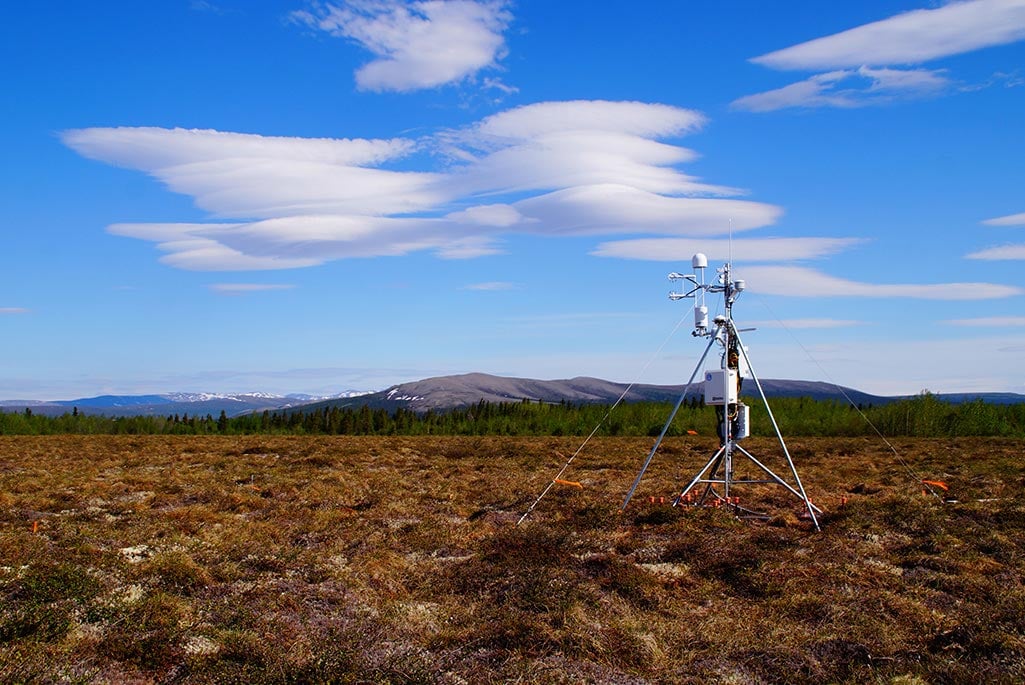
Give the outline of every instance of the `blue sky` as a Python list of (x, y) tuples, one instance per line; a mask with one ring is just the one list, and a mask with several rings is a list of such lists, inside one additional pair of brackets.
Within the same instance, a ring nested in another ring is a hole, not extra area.
[(1022, 0), (696, 3), (470, 2), (159, 1), (21, 5), (6, 12), (0, 49), (3, 64), (0, 295), (0, 399), (63, 399), (95, 394), (181, 391), (333, 393), (470, 370), (547, 379), (589, 375), (629, 382), (682, 383), (704, 347), (689, 336), (690, 303), (668, 301), (668, 271), (688, 271), (692, 252), (705, 252), (714, 266), (729, 257), (731, 223), (734, 274), (749, 285), (734, 311), (738, 323), (759, 328), (745, 337), (755, 369), (763, 377), (829, 380), (879, 394), (1025, 389), (1025, 4)]

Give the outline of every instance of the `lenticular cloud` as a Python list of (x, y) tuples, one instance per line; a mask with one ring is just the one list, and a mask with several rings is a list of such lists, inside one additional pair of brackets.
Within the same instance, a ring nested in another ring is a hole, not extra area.
[[(694, 152), (666, 140), (700, 129), (705, 119), (700, 113), (667, 105), (632, 102), (578, 101), (539, 103), (508, 110), (461, 129), (440, 131), (420, 139), (317, 139), (274, 137), (216, 131), (143, 127), (94, 128), (66, 131), (62, 141), (84, 157), (148, 173), (174, 192), (190, 196), (210, 217), (210, 223), (114, 224), (109, 232), (155, 242), (169, 265), (192, 270), (236, 270), (296, 268), (344, 258), (397, 255), (428, 249), (442, 258), (470, 258), (499, 251), (502, 234), (527, 233), (543, 236), (595, 235), (706, 236), (726, 233), (731, 218), (736, 231), (771, 225), (781, 214), (779, 207), (735, 198), (741, 190), (703, 182), (678, 168), (696, 157)], [(434, 168), (396, 170), (412, 152), (431, 152)]]

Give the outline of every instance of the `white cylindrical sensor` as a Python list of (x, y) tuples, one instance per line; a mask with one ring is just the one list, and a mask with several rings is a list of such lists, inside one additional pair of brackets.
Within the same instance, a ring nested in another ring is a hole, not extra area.
[(739, 292), (745, 290), (746, 286), (745, 280), (739, 279), (734, 282), (734, 289)]
[(737, 409), (737, 415), (734, 438), (738, 440), (746, 438), (750, 436), (750, 407), (743, 404), (738, 404)]
[(694, 307), (694, 322), (695, 328), (703, 329), (708, 327), (708, 310), (707, 306), (700, 305)]
[(707, 257), (702, 253), (695, 253), (692, 258), (692, 268), (696, 269), (700, 269), (707, 268)]

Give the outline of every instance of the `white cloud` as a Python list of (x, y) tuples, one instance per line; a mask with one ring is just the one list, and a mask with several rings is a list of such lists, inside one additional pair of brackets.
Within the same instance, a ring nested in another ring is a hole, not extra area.
[(496, 242), (491, 238), (480, 236), (472, 236), (463, 238), (457, 238), (447, 241), (443, 244), (438, 246), (436, 252), (437, 256), (443, 259), (468, 259), (504, 253), (501, 249), (496, 246)]
[(648, 233), (700, 236), (721, 235), (728, 233), (731, 219), (734, 230), (741, 231), (771, 225), (783, 212), (776, 206), (749, 201), (665, 196), (626, 185), (612, 184), (599, 184), (573, 187), (519, 201), (514, 205), (519, 212), (530, 220), (523, 228), (532, 232), (563, 235), (586, 235)]
[(294, 285), (286, 284), (265, 284), (243, 283), (221, 283), (217, 284), (212, 284), (208, 287), (213, 291), (221, 294), (230, 295), (238, 295), (264, 291), (285, 290), (294, 288)]
[(748, 290), (761, 294), (803, 297), (874, 297), (879, 298), (898, 297), (914, 299), (961, 301), (1001, 298), (1025, 294), (1025, 290), (1012, 286), (984, 283), (888, 284), (866, 283), (830, 276), (814, 269), (796, 266), (746, 266), (736, 276), (742, 276), (747, 282)]
[(414, 141), (399, 138), (387, 140), (308, 138), (269, 136), (212, 130), (148, 127), (115, 127), (67, 130), (61, 136), (64, 143), (86, 157), (148, 172), (205, 162), (218, 162), (228, 159), (255, 162), (263, 160), (289, 161), (356, 166), (369, 166), (402, 157), (415, 149)]
[(504, 281), (493, 281), (491, 282), (485, 282), (467, 285), (463, 289), (467, 290), (482, 291), (502, 291), (515, 289), (517, 287), (515, 283)]
[(839, 252), (863, 241), (855, 238), (783, 238), (770, 237), (734, 239), (731, 243), (722, 239), (670, 238), (647, 238), (610, 241), (599, 244), (591, 254), (597, 256), (658, 261), (689, 261), (694, 254), (700, 252), (712, 260), (731, 260), (744, 262), (789, 261), (820, 258)]
[(18, 307), (0, 307), (0, 315), (14, 315), (28, 313), (30, 310), (26, 308)]
[[(544, 235), (638, 234), (700, 236), (726, 234), (731, 219), (738, 232), (774, 223), (782, 212), (777, 206), (724, 197), (741, 191), (703, 183), (676, 168), (697, 156), (692, 151), (657, 139), (696, 131), (706, 120), (697, 112), (664, 105), (633, 102), (575, 101), (522, 106), (487, 118), (462, 130), (441, 132), (419, 140), (305, 139), (199, 130), (144, 128), (95, 128), (66, 131), (62, 137), (67, 145), (86, 157), (147, 172), (173, 191), (189, 195), (214, 218), (237, 219), (204, 223), (125, 223), (109, 226), (110, 233), (153, 241), (166, 254), (160, 261), (179, 268), (198, 270), (257, 270), (311, 266), (335, 259), (400, 255), (427, 249), (446, 259), (463, 259), (499, 253), (500, 234), (516, 231)], [(379, 167), (404, 157), (417, 149), (441, 153), (436, 169), (395, 171)]]
[[(494, 67), (507, 54), (503, 34), (513, 19), (504, 1), (438, 0), (405, 3), (392, 0), (352, 0), (339, 4), (317, 5), (311, 10), (292, 13), (293, 19), (334, 35), (353, 40), (377, 57), (356, 71), (357, 86), (364, 90), (405, 92), (459, 82), (472, 77), (482, 70)], [(498, 81), (490, 80), (487, 86), (495, 88)]]
[(401, 139), (381, 140), (317, 139), (273, 137), (203, 130), (118, 127), (81, 129), (64, 132), (63, 142), (86, 157), (147, 172), (167, 185), (170, 190), (195, 197), (196, 205), (218, 217), (260, 218), (326, 212), (358, 213), (374, 215), (415, 211), (430, 207), (444, 198), (431, 188), (438, 178), (432, 174), (381, 170), (373, 166), (405, 156), (415, 148), (415, 142)]
[[(848, 108), (882, 104), (951, 92), (977, 89), (984, 86), (959, 86), (941, 70), (892, 68), (896, 65), (907, 66), (1025, 39), (1025, 0), (964, 0), (933, 9), (916, 10), (752, 58), (752, 62), (775, 69), (821, 71), (814, 76), (778, 89), (741, 97), (731, 104), (734, 108), (763, 113), (791, 107), (829, 107)], [(1006, 75), (998, 72), (987, 86), (1003, 79)]]
[(479, 226), (492, 226), (498, 228), (505, 228), (522, 222), (524, 218), (515, 208), (506, 204), (491, 204), (474, 206), (461, 211), (448, 214), (446, 218), (458, 223), (471, 224)]
[[(499, 113), (461, 130), (439, 132), (420, 139), (305, 139), (199, 130), (144, 128), (95, 128), (67, 131), (62, 136), (67, 145), (84, 156), (148, 173), (175, 191), (189, 195), (215, 219), (207, 223), (117, 223), (108, 232), (155, 242), (166, 265), (189, 270), (234, 271), (303, 268), (338, 259), (395, 256), (426, 250), (443, 259), (466, 259), (502, 253), (502, 237), (513, 232), (547, 236), (640, 236), (599, 245), (593, 254), (640, 259), (688, 259), (695, 250), (726, 257), (729, 244), (721, 237), (771, 225), (783, 214), (778, 206), (730, 197), (743, 191), (702, 182), (678, 169), (697, 154), (661, 139), (698, 130), (706, 121), (700, 113), (665, 105), (634, 102), (577, 101), (528, 105)], [(810, 270), (793, 267), (772, 273), (773, 282), (786, 282), (785, 293), (799, 286), (809, 295), (903, 296), (942, 299), (977, 299), (1018, 294), (1019, 289), (987, 284), (885, 286), (844, 281)], [(813, 259), (833, 254), (858, 242), (850, 238), (747, 238), (734, 240), (734, 257), (745, 261)], [(417, 150), (442, 154), (434, 169), (393, 171), (382, 167)]]
[(1025, 39), (1025, 3), (1020, 0), (969, 0), (962, 2), (952, 2), (936, 9), (923, 9), (911, 11), (835, 34), (823, 37), (753, 58), (752, 62), (776, 69), (818, 70), (851, 67), (914, 64)]
[(556, 134), (568, 131), (598, 131), (650, 138), (688, 134), (698, 130), (707, 122), (703, 114), (669, 105), (627, 101), (578, 101), (544, 102), (522, 106), (490, 116), (471, 129), (472, 135), (523, 140), (530, 140), (549, 134)]
[(756, 112), (765, 112), (794, 107), (814, 108), (819, 107), (854, 108), (931, 96), (943, 92), (952, 86), (952, 82), (939, 70), (916, 69), (906, 70), (888, 68), (878, 69), (863, 67), (855, 70), (842, 70), (819, 74), (781, 88), (738, 98), (731, 104), (732, 108)]
[(945, 323), (956, 326), (973, 327), (993, 327), (997, 328), (1025, 326), (1025, 316), (1005, 316), (1001, 317), (983, 317), (947, 320)]
[(981, 222), (985, 225), (994, 226), (1025, 226), (1025, 213), (1021, 213), (1017, 214), (988, 219)]
[(672, 167), (696, 159), (696, 154), (688, 149), (658, 141), (659, 138), (684, 135), (700, 129), (706, 119), (700, 113), (667, 105), (633, 102), (589, 101), (535, 103), (501, 112), (463, 130), (442, 132), (438, 137), (440, 150), (465, 166), (452, 179), (460, 194), (469, 194), (552, 189), (607, 183), (620, 183), (656, 193), (735, 195), (740, 190), (704, 184)]
[(323, 263), (327, 259), (320, 256), (299, 258), (280, 255), (254, 255), (232, 248), (205, 235), (219, 231), (229, 232), (247, 224), (224, 224), (220, 223), (200, 224), (171, 224), (165, 223), (133, 224), (123, 223), (110, 225), (107, 232), (117, 235), (153, 241), (161, 251), (168, 252), (160, 261), (171, 266), (188, 270), (212, 271), (264, 270), (309, 267)]
[(1025, 244), (1013, 244), (985, 249), (968, 254), (965, 258), (980, 260), (1025, 260)]

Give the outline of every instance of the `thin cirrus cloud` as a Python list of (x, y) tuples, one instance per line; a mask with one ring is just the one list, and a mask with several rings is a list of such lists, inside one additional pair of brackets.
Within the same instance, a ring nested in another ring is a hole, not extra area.
[[(699, 130), (706, 120), (697, 112), (667, 105), (635, 102), (573, 101), (536, 103), (501, 112), (462, 129), (441, 131), (420, 139), (303, 139), (216, 131), (135, 127), (76, 129), (62, 133), (64, 143), (85, 157), (147, 173), (175, 192), (190, 196), (213, 219), (208, 223), (117, 223), (107, 228), (110, 233), (154, 242), (163, 253), (162, 262), (181, 269), (219, 271), (301, 268), (337, 259), (402, 255), (427, 250), (444, 259), (467, 259), (501, 252), (501, 236), (510, 233), (563, 236), (648, 234), (672, 237), (724, 235), (731, 224), (739, 232), (773, 224), (783, 212), (777, 206), (736, 198), (742, 190), (704, 183), (678, 169), (697, 155), (692, 151), (663, 141)], [(434, 169), (398, 171), (384, 167), (419, 150), (434, 153)]]
[(1025, 213), (1016, 214), (984, 220), (982, 224), (990, 226), (1025, 226)]
[(770, 237), (766, 238), (746, 238), (729, 241), (719, 239), (661, 238), (647, 238), (606, 242), (599, 244), (591, 254), (596, 256), (657, 261), (687, 261), (699, 251), (712, 260), (735, 260), (747, 262), (779, 261), (784, 262), (821, 258), (834, 254), (864, 241), (856, 238), (791, 238)]
[(953, 84), (941, 70), (876, 68), (864, 66), (857, 69), (841, 70), (819, 74), (781, 88), (738, 98), (731, 106), (738, 109), (756, 112), (765, 112), (794, 107), (816, 108), (821, 107), (856, 108), (928, 96), (943, 92)]
[(295, 287), (290, 284), (267, 284), (245, 283), (219, 283), (209, 285), (210, 290), (220, 294), (229, 295), (242, 295), (257, 292), (280, 290), (287, 290)]
[[(1009, 260), (1025, 260), (1025, 244), (1009, 244), (992, 247), (970, 253), (965, 257), (969, 259), (992, 261)], [(1025, 226), (1025, 213), (1021, 213), (988, 219), (981, 222), (983, 225), (1001, 227), (1014, 227)]]
[(953, 301), (968, 301), (1008, 297), (1025, 294), (1025, 289), (999, 284), (971, 282), (928, 284), (885, 284), (860, 282), (831, 276), (811, 268), (799, 266), (781, 265), (777, 266), (744, 266), (744, 277), (749, 286), (766, 295), (786, 295), (800, 297), (858, 297), (881, 298), (899, 297), (915, 299)]
[[(495, 68), (506, 52), (503, 34), (513, 19), (504, 1), (440, 0), (406, 3), (389, 0), (351, 0), (336, 4), (315, 4), (310, 9), (293, 12), (290, 19), (338, 37), (349, 39), (376, 56), (355, 72), (357, 87), (363, 90), (406, 92), (457, 83), (473, 77), (483, 70)], [(484, 84), (508, 92), (509, 88), (493, 77)]]
[(742, 97), (732, 103), (733, 108), (762, 112), (792, 107), (857, 107), (940, 94), (958, 86), (943, 70), (899, 68), (1025, 39), (1025, 3), (1020, 0), (966, 0), (931, 9), (915, 10), (755, 57), (752, 62), (772, 69), (818, 71), (817, 75), (779, 89)]
[(18, 307), (0, 307), (0, 315), (11, 315), (24, 314), (29, 312), (30, 310), (26, 308)]
[(1001, 317), (982, 317), (947, 320), (945, 323), (956, 326), (969, 327), (992, 327), (996, 328), (1011, 327), (1021, 327), (1025, 326), (1025, 316), (1005, 316)]
[(517, 287), (515, 283), (503, 281), (493, 281), (491, 282), (484, 282), (472, 284), (463, 287), (464, 290), (479, 291), (506, 291), (515, 289)]
[(994, 261), (1005, 260), (1025, 260), (1025, 244), (1012, 244), (988, 248), (970, 253), (965, 257), (969, 259)]

